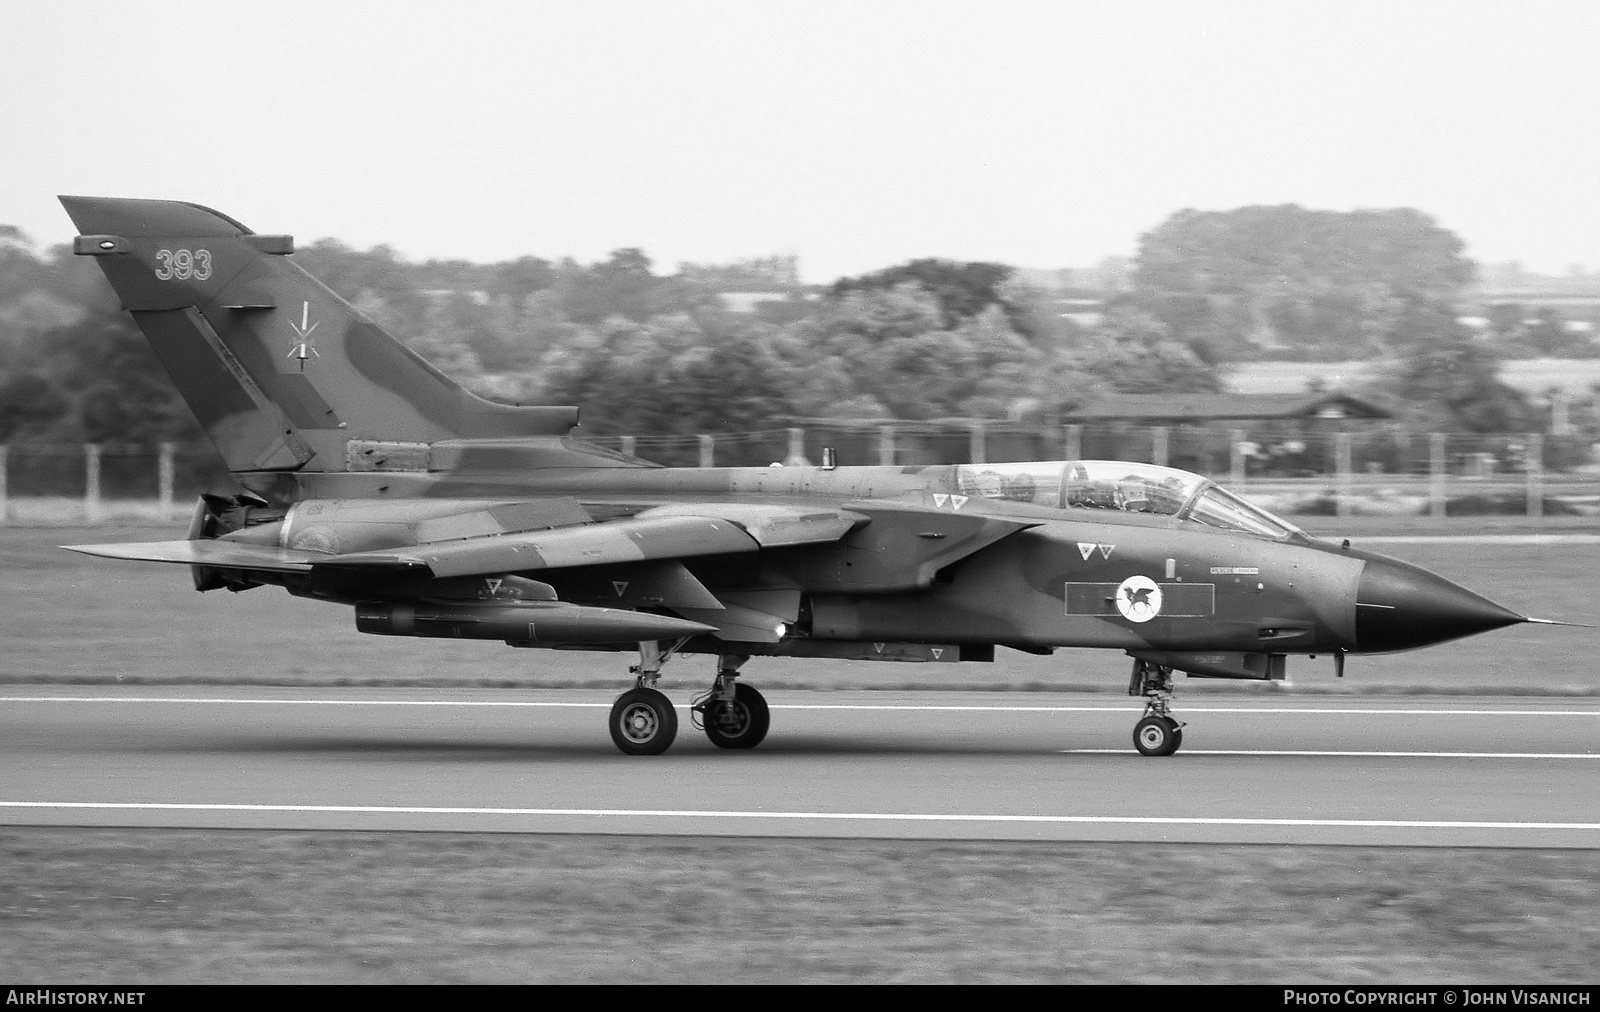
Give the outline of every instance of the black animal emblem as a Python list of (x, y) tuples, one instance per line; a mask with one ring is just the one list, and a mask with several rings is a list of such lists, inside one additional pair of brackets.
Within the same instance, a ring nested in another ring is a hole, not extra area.
[(1129, 588), (1124, 589), (1127, 597), (1130, 610), (1136, 610), (1142, 608), (1148, 609), (1153, 607), (1149, 599), (1150, 594), (1157, 588), (1152, 587), (1142, 588)]

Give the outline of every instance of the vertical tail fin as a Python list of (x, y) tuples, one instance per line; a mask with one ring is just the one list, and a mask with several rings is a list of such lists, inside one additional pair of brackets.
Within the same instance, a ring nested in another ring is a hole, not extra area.
[(294, 250), (290, 236), (256, 234), (230, 217), (198, 205), (176, 201), (66, 196), (59, 198), (80, 231), (73, 252), (95, 257), (231, 471), (351, 471), (363, 445), (565, 435), (577, 423), (576, 407), (516, 407), (491, 403), (470, 393), (417, 356), (284, 256)]

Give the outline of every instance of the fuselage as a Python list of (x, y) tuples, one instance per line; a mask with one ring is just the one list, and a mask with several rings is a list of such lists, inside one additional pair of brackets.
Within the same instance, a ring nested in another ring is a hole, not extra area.
[[(242, 540), (335, 553), (363, 552), (488, 533), (476, 519), (498, 504), (570, 502), (595, 521), (642, 516), (695, 504), (782, 504), (794, 509), (849, 510), (863, 521), (835, 543), (688, 560), (689, 572), (719, 597), (794, 595), (779, 641), (945, 644), (972, 652), (997, 645), (1041, 652), (1056, 647), (1097, 647), (1149, 653), (1291, 654), (1386, 652), (1426, 645), (1521, 621), (1521, 617), (1414, 565), (1318, 540), (1193, 474), (1147, 465), (1097, 461), (891, 467), (668, 468), (619, 466), (491, 470), (478, 465), (446, 472), (392, 471), (301, 475), (295, 502), (280, 521), (235, 535)], [(637, 575), (626, 567), (605, 572), (540, 570), (564, 601), (615, 604), (610, 588)], [(429, 589), (412, 585), (318, 587), (289, 583), (294, 591), (342, 601), (426, 597)]]

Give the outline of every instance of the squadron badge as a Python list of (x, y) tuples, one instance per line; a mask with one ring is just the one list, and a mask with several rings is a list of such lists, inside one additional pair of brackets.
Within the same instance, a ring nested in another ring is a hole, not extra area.
[(1148, 577), (1137, 575), (1126, 579), (1118, 586), (1115, 599), (1116, 606), (1120, 614), (1131, 622), (1141, 623), (1151, 620), (1159, 614), (1162, 606), (1162, 593), (1158, 585)]

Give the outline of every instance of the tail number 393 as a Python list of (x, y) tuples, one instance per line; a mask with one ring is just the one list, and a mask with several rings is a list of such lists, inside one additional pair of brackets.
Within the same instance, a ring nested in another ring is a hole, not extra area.
[(155, 254), (159, 265), (154, 274), (160, 280), (192, 280), (203, 281), (209, 279), (212, 273), (212, 253), (206, 249), (179, 249), (175, 250), (161, 249)]

